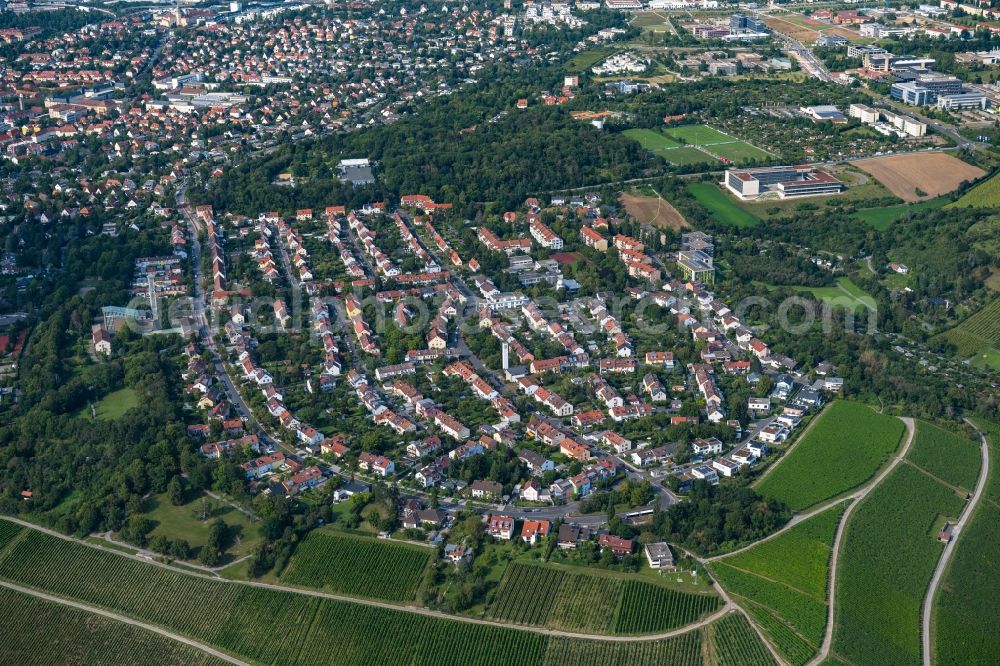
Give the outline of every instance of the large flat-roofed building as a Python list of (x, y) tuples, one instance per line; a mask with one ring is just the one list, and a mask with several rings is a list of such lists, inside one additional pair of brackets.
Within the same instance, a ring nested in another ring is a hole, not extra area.
[(849, 113), (850, 117), (859, 119), (862, 123), (873, 124), (879, 120), (880, 114), (879, 110), (876, 109), (863, 104), (851, 104), (849, 108)]
[(989, 105), (989, 100), (987, 96), (981, 93), (975, 92), (965, 92), (963, 93), (942, 95), (938, 96), (936, 104), (939, 109), (951, 110), (972, 109), (986, 109)]
[(774, 192), (782, 199), (787, 198), (835, 194), (844, 190), (842, 182), (828, 173), (817, 170), (809, 166), (781, 166), (746, 169), (731, 169), (726, 171), (724, 184), (733, 193), (742, 199), (754, 199), (768, 192)]
[(375, 180), (370, 163), (368, 159), (360, 158), (362, 159), (346, 159), (342, 160), (338, 163), (338, 167), (342, 180), (350, 183), (356, 187), (362, 185), (373, 184)]
[(911, 105), (923, 105), (935, 103), (938, 97), (943, 96), (959, 95), (964, 92), (961, 80), (953, 76), (930, 72), (932, 73), (919, 74), (910, 80), (894, 83), (890, 90), (890, 96)]
[(921, 106), (931, 103), (934, 94), (929, 90), (912, 81), (908, 82), (895, 83), (891, 86), (890, 93), (891, 97), (911, 106)]
[(700, 250), (693, 250), (687, 251), (683, 250), (678, 253), (677, 265), (680, 270), (686, 279), (691, 281), (714, 282), (714, 266), (713, 257)]

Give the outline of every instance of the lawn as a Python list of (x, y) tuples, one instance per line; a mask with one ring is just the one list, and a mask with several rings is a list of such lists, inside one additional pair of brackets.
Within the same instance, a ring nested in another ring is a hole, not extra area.
[(908, 456), (909, 460), (947, 483), (967, 491), (974, 490), (981, 467), (981, 456), (978, 444), (964, 436), (923, 421), (918, 421), (915, 439)]
[(200, 521), (201, 498), (196, 498), (179, 507), (171, 504), (166, 493), (149, 496), (143, 503), (144, 515), (155, 522), (156, 526), (148, 535), (150, 539), (161, 535), (171, 540), (185, 539), (195, 551), (194, 557), (197, 557), (197, 552), (207, 541), (212, 522), (220, 518), (227, 524), (234, 536), (225, 562), (252, 553), (261, 540), (259, 523), (252, 523), (246, 515), (227, 504), (208, 498), (209, 506), (208, 520)]
[(996, 626), (996, 618), (1000, 616), (1000, 578), (996, 574), (996, 551), (1000, 538), (1000, 506), (996, 503), (1000, 496), (1000, 472), (997, 472), (996, 462), (1000, 453), (1000, 425), (979, 419), (976, 425), (986, 433), (991, 452), (992, 465), (985, 495), (961, 534), (951, 561), (942, 580), (935, 606), (932, 628), (938, 664), (959, 663), (983, 665), (1000, 663), (1000, 634)]
[(700, 125), (685, 125), (666, 129), (665, 132), (669, 135), (677, 138), (688, 144), (695, 145), (709, 145), (721, 143), (731, 143), (739, 140), (706, 125)]
[(958, 516), (964, 501), (949, 488), (909, 465), (900, 465), (866, 497), (850, 518), (842, 546), (838, 567), (837, 596), (833, 648), (836, 653), (856, 664), (921, 664), (920, 632), (921, 606), (943, 546), (935, 537), (933, 526), (940, 516)]
[(948, 203), (948, 199), (940, 198), (927, 201), (909, 204), (882, 207), (856, 211), (853, 215), (878, 230), (885, 230), (894, 222), (918, 211), (939, 208)]
[[(119, 418), (127, 411), (132, 408), (139, 406), (139, 397), (133, 388), (124, 388), (108, 394), (95, 404), (94, 408), (96, 414), (96, 418), (103, 420), (113, 420)], [(88, 413), (85, 407), (83, 414)]]
[[(875, 299), (865, 292), (846, 276), (842, 276), (837, 279), (838, 286), (823, 287), (793, 286), (786, 287), (797, 291), (811, 294), (815, 298), (830, 306), (852, 307), (856, 313), (862, 313), (867, 310), (876, 308)], [(777, 286), (760, 283), (769, 290), (775, 290)]]
[(825, 622), (829, 562), (835, 531), (846, 506), (842, 503), (792, 528), (780, 536), (713, 564), (711, 568), (729, 593), (753, 601), (747, 607), (786, 659), (793, 664), (802, 664), (814, 654), (820, 643)]
[(311, 532), (297, 548), (288, 565), (279, 578), (282, 583), (322, 589), (327, 591), (390, 601), (413, 601), (433, 550), (429, 548), (341, 532), (325, 527)]
[(704, 182), (688, 183), (687, 189), (698, 202), (709, 211), (716, 220), (720, 223), (738, 227), (747, 227), (756, 225), (759, 220), (754, 216), (740, 207), (724, 192), (714, 183)]
[(847, 401), (836, 401), (827, 407), (795, 446), (757, 486), (759, 493), (786, 503), (795, 511), (801, 511), (820, 502), (837, 496), (865, 482), (875, 474), (898, 448), (904, 431), (904, 424), (897, 418), (879, 414), (864, 404)]

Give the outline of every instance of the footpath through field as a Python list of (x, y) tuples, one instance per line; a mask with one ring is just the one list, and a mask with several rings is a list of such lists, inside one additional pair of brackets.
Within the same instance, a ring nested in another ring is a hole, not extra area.
[(197, 642), (154, 625), (141, 622), (100, 608), (77, 602), (5, 581), (0, 580), (0, 586), (14, 591), (61, 605), (70, 607), (130, 625), (138, 627), (200, 650), (226, 662), (240, 666), (250, 666), (247, 662), (238, 659), (202, 643)]
[[(582, 633), (530, 626), (512, 626), (510, 623), (450, 614), (412, 605), (403, 605), (275, 584), (225, 579), (175, 567), (158, 561), (74, 538), (18, 518), (3, 515), (2, 520), (6, 520), (60, 539), (80, 544), (122, 557), (128, 558), (188, 576), (210, 580), (216, 583), (268, 589), (366, 606), (411, 613), (444, 620), (506, 628), (551, 636), (608, 642), (648, 642), (671, 638), (705, 627), (735, 610), (742, 612), (718, 586), (724, 603), (717, 611), (693, 623), (669, 631), (638, 636), (624, 636)], [(0, 580), (0, 585), (41, 596), (45, 593), (27, 588), (23, 591), (16, 585)], [(53, 599), (88, 610), (94, 610), (87, 606), (54, 595)], [(129, 619), (129, 623), (149, 628), (153, 626)], [(175, 637), (164, 629), (155, 629), (159, 633)], [(232, 663), (244, 663), (227, 658)], [(100, 613), (112, 617), (106, 611)]]

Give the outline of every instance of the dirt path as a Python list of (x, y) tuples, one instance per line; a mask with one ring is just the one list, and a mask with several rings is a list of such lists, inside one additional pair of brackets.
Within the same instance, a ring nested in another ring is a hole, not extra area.
[[(931, 666), (933, 661), (932, 654), (932, 646), (931, 623), (934, 600), (941, 580), (952, 555), (961, 532), (977, 507), (985, 489), (989, 476), (989, 448), (984, 434), (976, 428), (980, 438), (982, 465), (976, 488), (971, 498), (953, 529), (952, 538), (944, 548), (927, 591), (922, 610), (922, 649), (924, 666)], [(967, 418), (966, 422), (975, 427)]]
[[(51, 536), (166, 569), (188, 576), (211, 580), (217, 583), (261, 588), (355, 604), (404, 612), (445, 620), (512, 629), (551, 636), (610, 642), (645, 642), (671, 638), (702, 628), (738, 608), (717, 585), (724, 602), (718, 611), (691, 624), (666, 632), (637, 636), (620, 636), (579, 633), (539, 627), (517, 625), (513, 627), (510, 623), (449, 614), (411, 605), (402, 605), (318, 591), (259, 582), (230, 580), (178, 568), (137, 555), (123, 552), (96, 544), (79, 540), (17, 518), (4, 516), (2, 520), (7, 520)], [(52, 597), (70, 605), (77, 603)], [(15, 586), (1, 580), (0, 585)], [(129, 621), (133, 624), (148, 626), (136, 621)], [(42, 592), (34, 592), (38, 597)], [(157, 630), (161, 633), (167, 630)]]
[(906, 426), (907, 433), (905, 442), (901, 450), (879, 475), (850, 497), (854, 500), (843, 515), (837, 529), (831, 553), (828, 599), (828, 616), (823, 641), (819, 653), (809, 662), (807, 666), (816, 666), (825, 660), (829, 655), (833, 637), (835, 610), (837, 574), (840, 549), (844, 533), (850, 517), (856, 507), (861, 504), (862, 500), (887, 477), (905, 457), (908, 452), (914, 438), (915, 430), (914, 420), (909, 417), (900, 417)]
[(0, 586), (12, 590), (61, 605), (73, 608), (147, 630), (175, 641), (195, 648), (226, 662), (240, 666), (250, 666), (247, 663), (209, 646), (192, 640), (156, 626), (137, 621), (128, 617), (124, 616), (95, 607), (76, 602), (4, 581), (0, 581)]

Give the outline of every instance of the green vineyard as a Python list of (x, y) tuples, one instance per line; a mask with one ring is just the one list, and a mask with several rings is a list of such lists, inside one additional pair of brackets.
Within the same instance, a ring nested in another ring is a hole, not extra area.
[[(787, 503), (793, 510), (799, 511), (836, 496), (863, 483), (872, 477), (898, 447), (904, 431), (904, 424), (897, 418), (879, 414), (864, 404), (839, 400), (827, 407), (794, 448), (757, 487), (759, 493)], [(823, 474), (814, 474), (815, 470), (823, 470)]]
[(714, 563), (710, 566), (722, 585), (741, 602), (779, 652), (791, 663), (797, 666), (808, 662), (820, 644), (827, 617), (827, 584), (832, 545), (836, 529), (846, 508), (846, 504), (839, 504), (796, 525), (781, 535)]
[[(705, 662), (706, 629), (689, 631), (674, 638), (623, 642), (564, 638), (498, 626), (456, 621), (361, 603), (354, 603), (254, 585), (207, 578), (174, 570), (28, 529), (11, 528), (9, 522), (0, 520), (0, 543), (10, 543), (0, 554), (0, 578), (159, 626), (254, 663), (315, 664), (409, 666), (522, 666), (526, 664), (561, 664), (643, 666), (699, 666)], [(725, 630), (713, 637), (719, 651), (746, 650), (748, 655), (758, 654), (764, 647), (745, 645), (746, 635)], [(200, 653), (169, 652), (178, 648), (151, 644), (152, 663), (171, 663), (170, 654), (183, 654), (184, 663), (207, 663)], [(131, 651), (126, 633), (117, 631), (113, 640)], [(43, 659), (19, 659), (17, 663), (55, 663), (59, 659)], [(607, 581), (620, 588), (619, 580), (597, 576), (579, 576)], [(67, 620), (66, 631), (81, 635)], [(561, 581), (573, 581), (578, 575), (566, 574)], [(79, 612), (94, 627), (93, 616)], [(116, 663), (131, 663), (126, 656)]]
[(949, 484), (971, 491), (975, 486), (981, 468), (981, 456), (978, 443), (962, 435), (935, 426), (923, 421), (917, 421), (916, 436), (907, 457), (913, 463)]
[(4, 639), (0, 654), (0, 661), (7, 664), (78, 664), (118, 666), (145, 666), (149, 664), (187, 666), (215, 666), (226, 663), (198, 649), (134, 626), (98, 616), (4, 588), (0, 588), (0, 604), (4, 609)]
[(983, 665), (1000, 663), (1000, 634), (996, 626), (996, 618), (1000, 616), (1000, 578), (996, 574), (996, 550), (1000, 540), (1000, 474), (996, 467), (1000, 454), (1000, 425), (979, 419), (976, 425), (986, 433), (991, 453), (991, 469), (983, 501), (977, 507), (971, 520), (963, 530), (938, 594), (933, 623), (937, 664), (959, 663)]
[(288, 566), (281, 576), (281, 583), (316, 588), (355, 596), (393, 601), (408, 601), (413, 599), (432, 551), (426, 548), (371, 538), (318, 530), (313, 532), (299, 545)]
[[(559, 590), (564, 577), (563, 572), (535, 566), (520, 565), (515, 563), (509, 566), (501, 582), (500, 593), (490, 610), (491, 617), (521, 624), (544, 625), (549, 618), (554, 599)], [(516, 593), (517, 589), (530, 592), (527, 596)]]
[(513, 562), (506, 571), (490, 611), (490, 617), (518, 623), (553, 627), (572, 631), (626, 634), (658, 633), (690, 624), (722, 607), (718, 596), (684, 593), (641, 580), (622, 580)]
[(715, 662), (719, 666), (767, 666), (775, 663), (767, 649), (762, 645), (750, 624), (743, 615), (736, 613), (731, 613), (712, 625), (710, 629), (711, 641)]
[(840, 553), (835, 627), (833, 647), (836, 653), (855, 663), (921, 664), (920, 628), (921, 604), (944, 545), (936, 540), (933, 528), (938, 516), (957, 516), (963, 506), (963, 500), (950, 489), (910, 465), (899, 465), (858, 507), (850, 518)]
[(718, 596), (687, 594), (643, 582), (629, 580), (623, 588), (621, 606), (615, 628), (618, 634), (636, 634), (661, 632), (689, 624), (721, 607), (722, 603)]
[(677, 637), (663, 640), (620, 643), (601, 641), (594, 642), (560, 637), (551, 637), (542, 666), (635, 666), (639, 664), (647, 664), (651, 666), (700, 666), (706, 662), (703, 656), (703, 631), (692, 631)]

